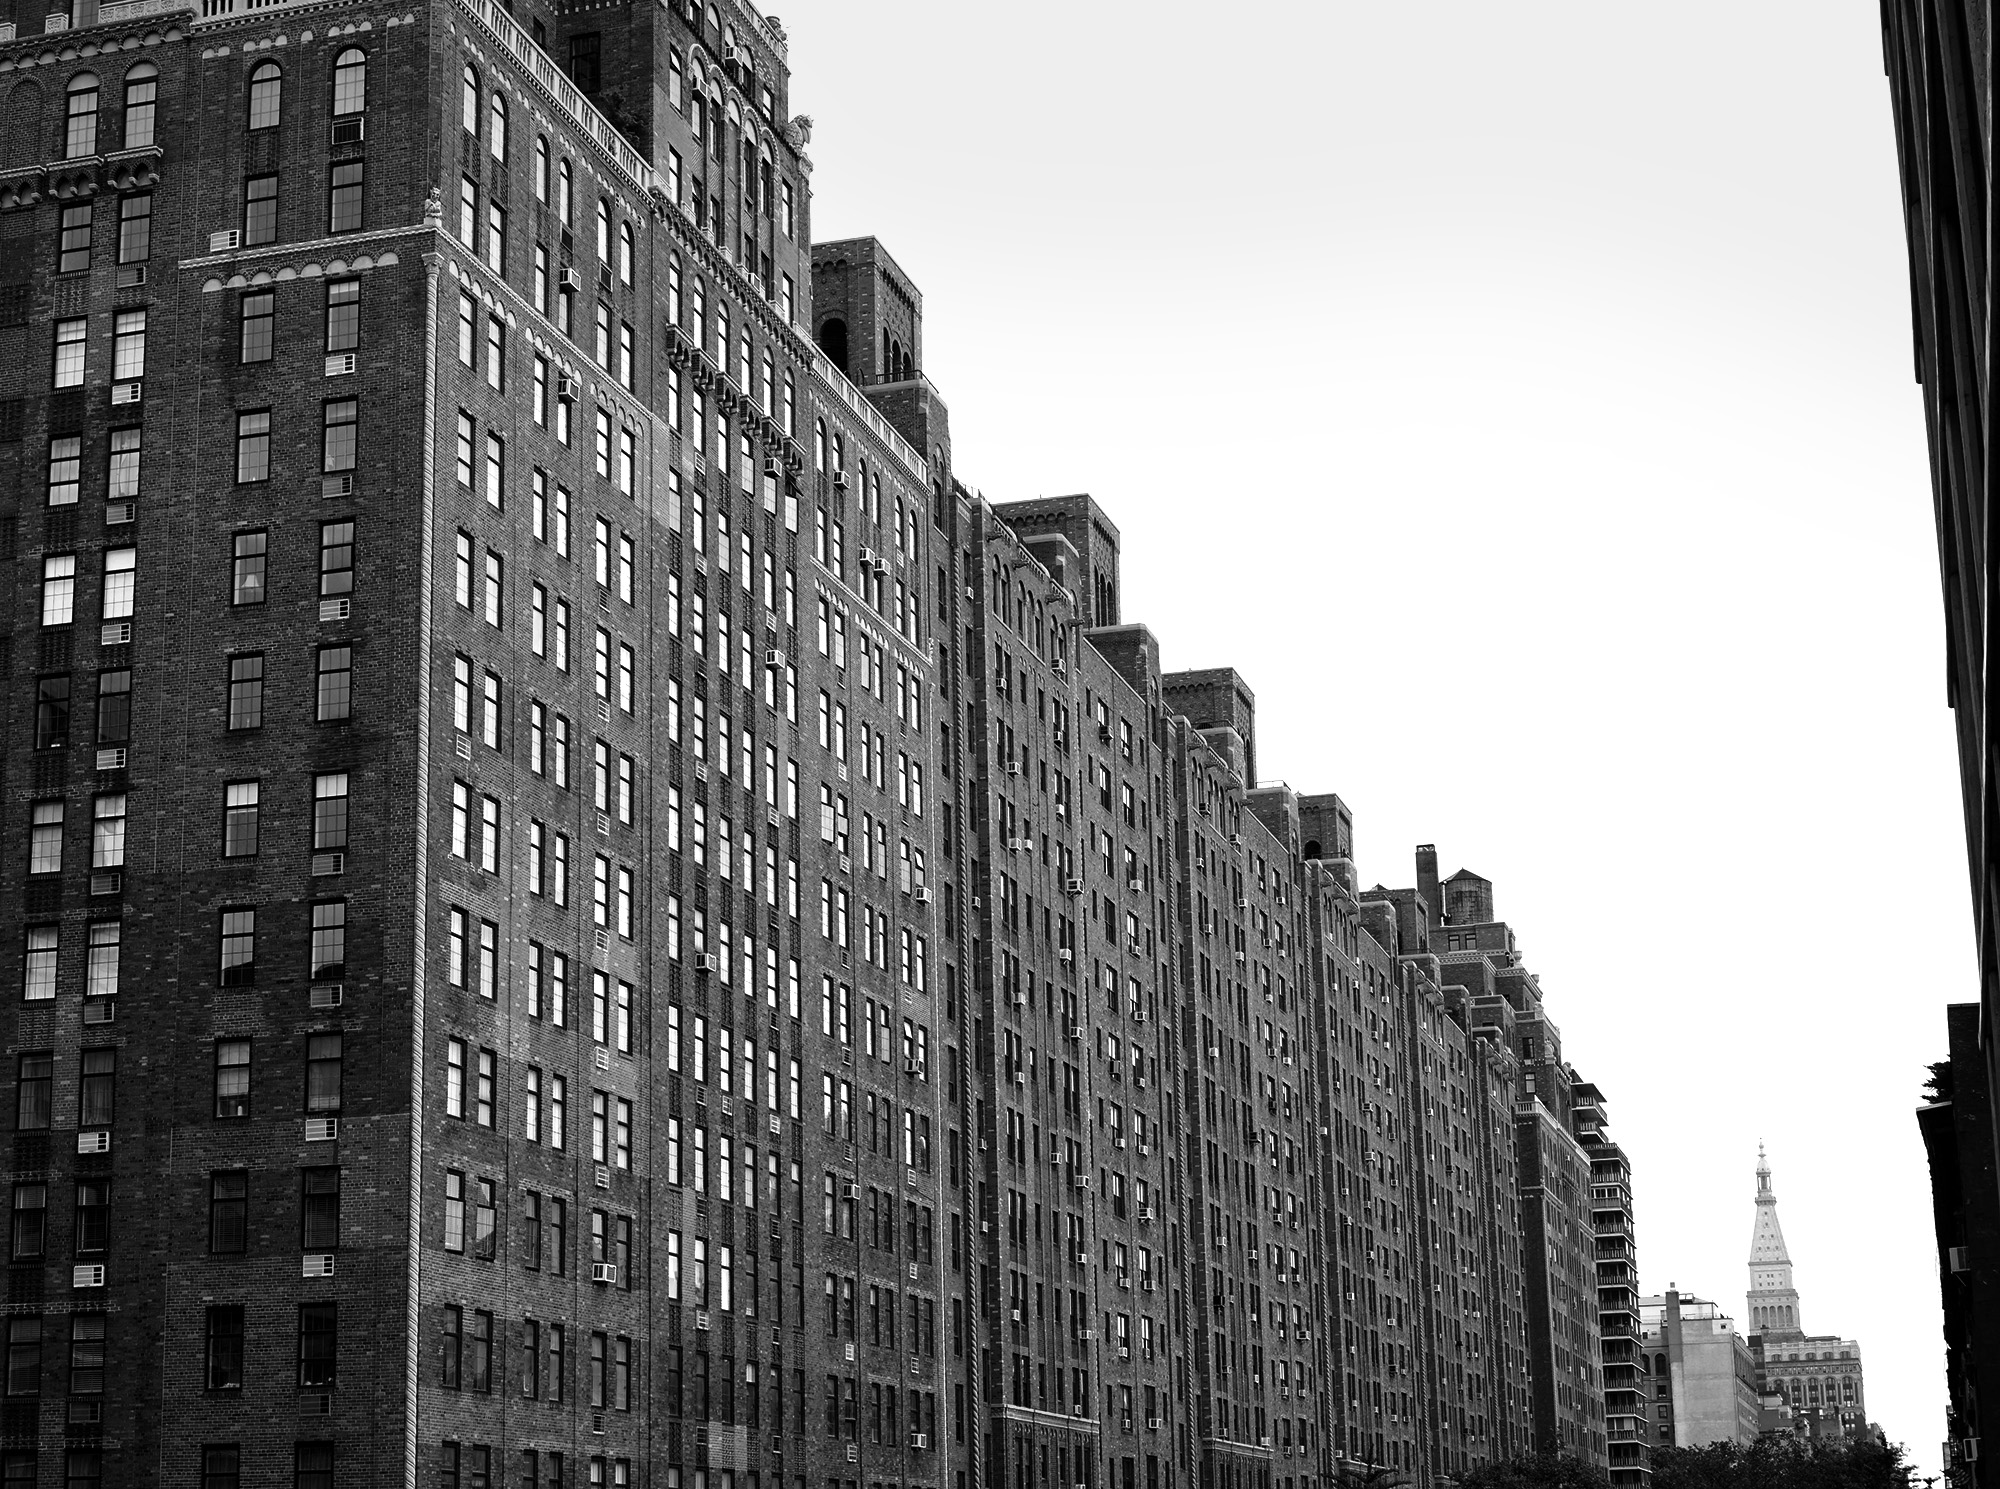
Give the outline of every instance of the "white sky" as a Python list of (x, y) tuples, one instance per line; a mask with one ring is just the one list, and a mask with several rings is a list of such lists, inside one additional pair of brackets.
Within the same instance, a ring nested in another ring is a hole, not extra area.
[(1234, 665), (1257, 692), (1262, 773), (1351, 803), (1363, 883), (1412, 884), (1415, 843), (1493, 879), (1578, 1070), (1602, 1086), (1635, 1170), (1641, 1278), (1744, 1307), (1758, 1139), (1767, 1141), (1808, 1326), (1862, 1341), (1872, 1416), (1935, 1470), (1945, 1402), (1926, 1165), (1913, 1116), (1926, 1062), (1945, 1053), (1944, 1004), (1975, 997), (1965, 860), (1944, 676), (1941, 608), (1890, 111), (1875, 0), (1685, 0), (1672, 6), (1383, 0), (1198, 7), (1173, 3), (774, 0), (791, 37), (794, 111), (814, 115), (814, 236), (880, 235), (926, 295), (925, 367), (951, 405), (959, 475), (996, 501), (1089, 490), (1123, 530), (1125, 619), (1153, 627), (1170, 669)]

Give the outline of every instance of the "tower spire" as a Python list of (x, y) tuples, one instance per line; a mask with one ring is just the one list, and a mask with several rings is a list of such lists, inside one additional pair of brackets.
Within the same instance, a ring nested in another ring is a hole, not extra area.
[(1770, 1167), (1763, 1145), (1759, 1145), (1755, 1220), (1749, 1260), (1750, 1285), (1747, 1300), (1750, 1323), (1757, 1332), (1772, 1334), (1798, 1334), (1802, 1332), (1798, 1295), (1793, 1282), (1792, 1266), (1778, 1217)]

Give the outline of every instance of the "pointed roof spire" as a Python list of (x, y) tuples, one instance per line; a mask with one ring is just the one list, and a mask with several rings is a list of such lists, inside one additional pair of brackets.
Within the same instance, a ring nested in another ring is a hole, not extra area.
[(1776, 1198), (1771, 1183), (1771, 1169), (1760, 1141), (1757, 1175), (1756, 1215), (1750, 1259), (1750, 1266), (1790, 1265), (1790, 1260), (1776, 1210)]

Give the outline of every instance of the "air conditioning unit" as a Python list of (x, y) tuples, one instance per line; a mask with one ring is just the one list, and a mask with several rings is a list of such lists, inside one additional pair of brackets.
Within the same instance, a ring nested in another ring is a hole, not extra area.
[(557, 282), (559, 289), (573, 292), (580, 291), (582, 284), (581, 276), (573, 266), (564, 266), (559, 269), (557, 276)]
[[(857, 554), (859, 564), (863, 567), (873, 567), (877, 561), (877, 556), (874, 549), (866, 545), (860, 545)], [(836, 476), (836, 485), (841, 487), (845, 485), (844, 477)]]
[(81, 1154), (97, 1154), (108, 1153), (111, 1148), (111, 1133), (107, 1130), (98, 1129), (78, 1132), (76, 1142), (76, 1153)]
[(123, 747), (113, 747), (97, 750), (96, 755), (96, 769), (100, 771), (126, 769), (128, 761), (128, 750)]
[(1084, 882), (1079, 878), (1067, 878), (1065, 882), (1065, 893), (1071, 897), (1080, 897), (1084, 890)]
[(923, 906), (931, 903), (931, 891), (925, 886), (919, 885), (914, 890), (915, 902)]
[(97, 871), (90, 876), (90, 894), (94, 896), (116, 894), (122, 889), (122, 871)]
[(1010, 1308), (1010, 1315), (1011, 1321), (1017, 1324), (1023, 1322), (1024, 1315), (1022, 1309), (1018, 1307)]
[(559, 373), (556, 378), (555, 395), (559, 400), (572, 401), (577, 397), (579, 391), (577, 381), (573, 376)]
[(137, 404), (143, 400), (143, 385), (138, 379), (112, 384), (110, 401), (113, 406)]
[(1078, 1172), (1073, 1179), (1073, 1186), (1076, 1190), (1081, 1191), (1086, 1190), (1088, 1186), (1087, 1178), (1082, 1172)]
[(336, 1273), (335, 1253), (308, 1253), (302, 1257), (301, 1276), (307, 1278), (331, 1277)]
[(1073, 965), (1074, 959), (1073, 948), (1063, 947), (1058, 950), (1059, 961), (1064, 965)]
[(1121, 1360), (1129, 1360), (1131, 1357), (1131, 1350), (1129, 1346), (1121, 1344), (1118, 1348), (1118, 1358)]
[(320, 494), (323, 499), (352, 496), (354, 490), (354, 478), (351, 473), (323, 474)]
[(1013, 1081), (1018, 1086), (1025, 1084), (1025, 1074), (1022, 1069), (1016, 1068), (1013, 1072)]
[[(1075, 1253), (1075, 1265), (1080, 1266), (1088, 1266), (1090, 1258), (1087, 1251), (1080, 1250)], [(1083, 1182), (1080, 1177), (1077, 1181), (1077, 1187), (1083, 1187)], [(1086, 1331), (1086, 1338), (1095, 1337), (1093, 1333)]]
[(240, 245), (240, 230), (233, 228), (211, 233), (208, 238), (208, 252), (212, 254), (237, 250)]
[(1007, 840), (1007, 847), (1009, 852), (1027, 852), (1032, 850), (1032, 840), (1027, 838), (1012, 838)]
[(1124, 1134), (1120, 1133), (1113, 1136), (1113, 1145), (1115, 1149), (1125, 1149), (1127, 1146), (1127, 1140)]
[(618, 1267), (616, 1263), (602, 1262), (592, 1262), (590, 1279), (593, 1284), (614, 1285), (618, 1282)]
[(1240, 833), (1233, 832), (1229, 834), (1229, 843), (1233, 846), (1241, 846), (1243, 839)]
[(144, 264), (120, 265), (116, 272), (116, 287), (120, 289), (142, 287), (148, 282), (148, 266)]
[(704, 952), (697, 955), (694, 960), (694, 966), (697, 973), (704, 974), (713, 974), (716, 970), (716, 959), (713, 953)]
[(335, 146), (361, 143), (364, 137), (364, 116), (354, 115), (333, 121), (330, 133), (330, 143)]
[(1006, 774), (1010, 776), (1018, 776), (1020, 773), (1020, 766), (1018, 761), (1010, 758), (1005, 763), (1004, 769)]
[(1970, 1248), (1965, 1246), (1955, 1246), (1948, 1249), (1949, 1270), (1955, 1274), (1971, 1270)]
[(356, 373), (358, 360), (354, 352), (327, 354), (324, 360), (324, 376), (331, 377)]
[(341, 1007), (344, 1001), (344, 985), (336, 982), (311, 984), (309, 991), (309, 1008), (316, 1010), (329, 1010)]
[(700, 1331), (706, 1331), (710, 1329), (711, 1323), (709, 1311), (705, 1309), (696, 1309), (694, 1315), (694, 1327)]
[(133, 631), (132, 621), (114, 621), (102, 624), (100, 630), (100, 646), (124, 645), (131, 643)]
[[(86, 998), (83, 1007), (83, 1021), (86, 1026), (108, 1024), (115, 1020), (116, 1012), (116, 999), (106, 997)], [(108, 1139), (108, 1133), (103, 1135)]]
[(1272, 1445), (1272, 1439), (1268, 1436), (1260, 1436), (1259, 1441), (1260, 1448), (1269, 1449)]
[(309, 1117), (304, 1120), (304, 1141), (311, 1143), (337, 1140), (339, 1133), (339, 1119), (335, 1117)]
[(1210, 1046), (1207, 1051), (1207, 1055), (1210, 1060), (1215, 1060), (1220, 1058), (1220, 1051), (1218, 1047)]
[(763, 474), (768, 478), (777, 478), (781, 473), (781, 464), (775, 456), (765, 455), (763, 462)]
[(1152, 1223), (1156, 1217), (1152, 1206), (1148, 1204), (1141, 1204), (1138, 1208), (1138, 1217), (1141, 1223)]
[(781, 650), (773, 649), (766, 651), (765, 660), (765, 667), (772, 669), (782, 669), (785, 664), (785, 656)]
[(102, 1264), (82, 1264), (73, 1266), (72, 1273), (72, 1287), (78, 1289), (104, 1287), (106, 1267)]
[(345, 866), (345, 854), (340, 851), (314, 853), (311, 863), (311, 872), (314, 877), (323, 877), (343, 874)]
[(844, 1186), (844, 1197), (850, 1200), (858, 1200), (861, 1196), (861, 1190), (858, 1182), (848, 1181)]
[[(848, 485), (847, 477), (844, 471), (836, 470), (833, 475), (832, 482), (835, 491), (844, 491)], [(869, 551), (864, 549), (864, 553)]]
[(1162, 1419), (1157, 1416), (1150, 1416), (1146, 1418), (1146, 1425), (1148, 1430), (1157, 1431), (1161, 1429), (1162, 1425)]

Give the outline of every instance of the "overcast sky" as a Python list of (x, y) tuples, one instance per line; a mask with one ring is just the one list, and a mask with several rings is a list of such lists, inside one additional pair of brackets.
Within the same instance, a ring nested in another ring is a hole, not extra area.
[(1411, 884), (1417, 842), (1492, 879), (1578, 1070), (1601, 1085), (1636, 1172), (1638, 1261), (1647, 1291), (1677, 1284), (1743, 1315), (1758, 1139), (1767, 1142), (1808, 1328), (1860, 1339), (1872, 1416), (1935, 1471), (1946, 1403), (1926, 1165), (1913, 1116), (1927, 1062), (1945, 1053), (1944, 1005), (1975, 998), (1972, 928), (1944, 671), (1941, 607), (1890, 110), (1875, 0), (1686, 0), (1671, 6), (1382, 0), (1247, 5), (774, 0), (790, 35), (794, 110), (814, 116), (814, 236), (879, 235), (925, 294), (925, 369), (950, 403), (958, 475), (996, 502), (1088, 490), (1123, 531), (1125, 618), (1153, 628), (1169, 669), (1234, 665), (1257, 693), (1259, 766), (1303, 792), (1339, 791), (1354, 810), (1362, 883)]

